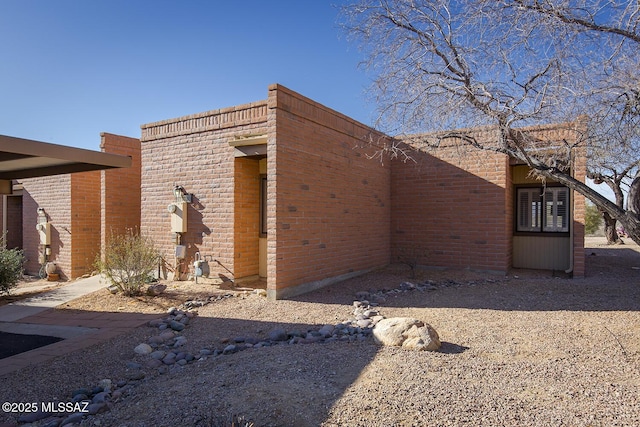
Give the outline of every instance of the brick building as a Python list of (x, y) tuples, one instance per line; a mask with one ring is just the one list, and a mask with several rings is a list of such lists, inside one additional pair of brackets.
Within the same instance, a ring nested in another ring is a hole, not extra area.
[[(271, 85), (265, 101), (142, 125), (142, 229), (158, 243), (169, 264), (176, 263), (179, 275), (193, 272), (192, 261), (204, 258), (211, 273), (235, 279), (266, 277), (269, 298), (286, 298), (408, 257), (419, 265), (506, 272), (513, 267), (568, 271), (579, 277), (584, 274), (583, 233), (584, 199), (563, 187), (542, 193), (542, 184), (528, 178), (528, 169), (503, 155), (469, 149), (462, 157), (456, 147), (444, 145), (430, 153), (415, 152), (415, 162), (381, 162), (370, 159), (390, 138), (280, 85)], [(172, 233), (170, 226), (173, 215), (166, 206), (174, 201), (173, 190), (177, 185), (193, 198), (186, 205), (186, 227), (183, 233)], [(541, 135), (565, 132), (564, 138), (575, 137), (572, 126), (535, 129)], [(572, 167), (576, 178), (584, 181), (585, 163), (579, 156)], [(557, 227), (543, 226), (542, 197)], [(537, 224), (515, 225), (515, 218), (533, 214)], [(524, 199), (537, 193), (533, 205)], [(176, 260), (176, 244), (184, 250)]]
[[(12, 194), (3, 196), (3, 208), (2, 222), (7, 238), (7, 248), (22, 248), (26, 257), (25, 272), (38, 276), (45, 261), (55, 263), (62, 279), (73, 279), (92, 272), (96, 257), (100, 252), (102, 236), (108, 235), (105, 230), (120, 232), (127, 228), (138, 228), (140, 208), (140, 143), (137, 139), (102, 133), (101, 138), (101, 147), (104, 152), (129, 156), (134, 160), (131, 168), (101, 170), (19, 179), (14, 181)], [(36, 226), (41, 219), (49, 224), (49, 242), (43, 246)]]
[[(189, 272), (197, 254), (207, 261), (211, 274), (225, 276), (235, 280), (262, 276), (267, 278), (267, 292), (271, 298), (281, 298), (297, 294), (390, 263), (390, 168), (369, 159), (372, 149), (355, 150), (363, 135), (373, 134), (385, 138), (380, 133), (279, 85), (272, 85), (265, 101), (149, 124), (142, 126), (142, 230), (153, 238), (170, 264), (176, 263), (181, 273)], [(167, 205), (173, 202), (173, 188), (180, 185), (193, 197), (187, 208), (187, 228), (177, 239), (169, 226), (173, 213), (168, 212)], [(183, 261), (175, 260), (175, 244), (186, 247), (186, 255)]]
[[(462, 156), (458, 144), (443, 144), (433, 152), (414, 151), (410, 162), (372, 160), (391, 139), (377, 131), (282, 86), (272, 85), (263, 101), (143, 125), (140, 140), (102, 133), (102, 151), (133, 156), (132, 168), (23, 180), (21, 204), (5, 196), (4, 213), (22, 209), (22, 236), (30, 273), (38, 267), (35, 228), (37, 207), (43, 207), (52, 224), (52, 257), (66, 276), (72, 278), (90, 271), (90, 264), (110, 234), (138, 227), (156, 243), (165, 262), (161, 275), (182, 279), (191, 278), (198, 268), (205, 275), (238, 281), (266, 277), (268, 296), (273, 299), (293, 296), (397, 261), (409, 261), (422, 266), (467, 269), (505, 273), (514, 267), (566, 271), (577, 277), (584, 275), (584, 197), (548, 181), (545, 186), (528, 177), (528, 169), (502, 154), (467, 149)], [(543, 138), (576, 138), (574, 124), (534, 129)], [(574, 177), (584, 181), (586, 167), (585, 158), (577, 153), (571, 166)]]

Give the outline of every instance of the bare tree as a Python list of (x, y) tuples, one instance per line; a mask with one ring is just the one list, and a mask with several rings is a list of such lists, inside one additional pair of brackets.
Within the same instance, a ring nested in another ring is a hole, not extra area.
[[(640, 177), (637, 173), (637, 161), (640, 144), (640, 4), (636, 1), (584, 0), (361, 0), (344, 8), (345, 25), (350, 35), (359, 42), (367, 58), (365, 65), (375, 73), (375, 94), (380, 113), (377, 125), (390, 134), (411, 135), (429, 131), (433, 137), (422, 142), (428, 145), (453, 136), (480, 149), (503, 153), (525, 163), (540, 177), (552, 179), (587, 197), (604, 213), (620, 222), (633, 240), (640, 243), (639, 191)], [(576, 153), (588, 153), (592, 176), (605, 177), (604, 170), (614, 170), (617, 177), (630, 177), (627, 207), (611, 201), (571, 175), (568, 166)], [(541, 143), (530, 126), (559, 122), (573, 123), (577, 138)], [(496, 138), (480, 141), (470, 129), (484, 125), (495, 126)]]

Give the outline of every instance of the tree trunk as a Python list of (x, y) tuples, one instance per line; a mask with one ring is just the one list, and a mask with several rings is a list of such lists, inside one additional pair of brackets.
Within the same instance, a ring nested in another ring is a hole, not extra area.
[(620, 238), (617, 232), (616, 228), (617, 220), (610, 215), (606, 212), (602, 212), (604, 223), (604, 230), (608, 245), (618, 244), (622, 244), (624, 243)]
[(635, 215), (640, 215), (640, 169), (631, 184), (628, 193), (628, 211), (637, 214)]

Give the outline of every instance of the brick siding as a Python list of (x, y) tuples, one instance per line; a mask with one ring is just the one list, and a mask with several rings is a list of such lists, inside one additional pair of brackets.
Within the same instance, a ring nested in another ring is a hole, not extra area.
[(366, 154), (373, 154), (374, 148), (366, 146), (358, 149), (368, 137), (381, 137), (380, 133), (279, 85), (272, 85), (269, 92), (270, 121), (275, 122), (275, 134), (269, 140), (267, 161), (269, 181), (268, 293), (273, 297), (292, 295), (330, 278), (338, 277), (389, 264), (390, 176), (389, 167), (369, 158)]
[(468, 146), (449, 143), (427, 153), (415, 151), (412, 155), (413, 161), (393, 162), (391, 183), (392, 205), (392, 262), (415, 263), (419, 265), (505, 272), (510, 266), (512, 200), (511, 189), (507, 188), (509, 165), (507, 156), (473, 149)]
[(149, 124), (142, 126), (141, 149), (142, 180), (141, 191), (141, 230), (153, 239), (168, 264), (175, 267), (175, 237), (170, 228), (170, 217), (167, 206), (174, 201), (173, 190), (175, 185), (182, 185), (187, 192), (193, 194), (193, 200), (188, 209), (188, 230), (183, 234), (181, 243), (187, 247), (187, 257), (180, 267), (181, 272), (192, 272), (192, 263), (197, 252), (211, 259), (209, 266), (213, 276), (221, 275), (229, 278), (235, 270), (235, 260), (243, 255), (242, 242), (238, 242), (239, 257), (234, 246), (234, 214), (235, 206), (234, 183), (235, 164), (233, 147), (228, 142), (239, 137), (267, 133), (267, 101), (253, 103)]
[(71, 278), (77, 278), (94, 271), (96, 258), (100, 254), (101, 219), (101, 209), (100, 202), (101, 196), (100, 187), (101, 171), (96, 171), (71, 174), (71, 227), (70, 231), (71, 235), (71, 269), (64, 272)]
[(234, 274), (239, 278), (259, 275), (259, 263), (260, 205), (259, 201), (260, 193), (260, 181), (259, 160), (244, 158), (236, 158), (234, 164)]
[(101, 173), (101, 248), (104, 248), (111, 236), (124, 234), (129, 230), (136, 232), (140, 229), (141, 197), (141, 148), (139, 139), (116, 135), (108, 133), (101, 133), (101, 151), (110, 153), (132, 157), (132, 164), (130, 168), (120, 168), (104, 170)]
[[(40, 269), (39, 256), (42, 250), (36, 228), (37, 218), (37, 211), (39, 207), (44, 208), (51, 225), (51, 254), (47, 259), (56, 263), (62, 278), (72, 278), (71, 250), (72, 246), (71, 185), (71, 174), (46, 177), (23, 179), (23, 210), (22, 214), (23, 236), (23, 249), (26, 257), (25, 270), (28, 274), (37, 275)], [(92, 214), (97, 216), (97, 210)]]

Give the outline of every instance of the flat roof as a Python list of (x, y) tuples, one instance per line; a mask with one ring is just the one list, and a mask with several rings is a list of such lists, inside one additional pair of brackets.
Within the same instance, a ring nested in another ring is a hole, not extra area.
[(43, 142), (15, 137), (0, 135), (0, 179), (6, 180), (37, 177), (88, 171), (130, 167), (132, 163), (131, 157)]

